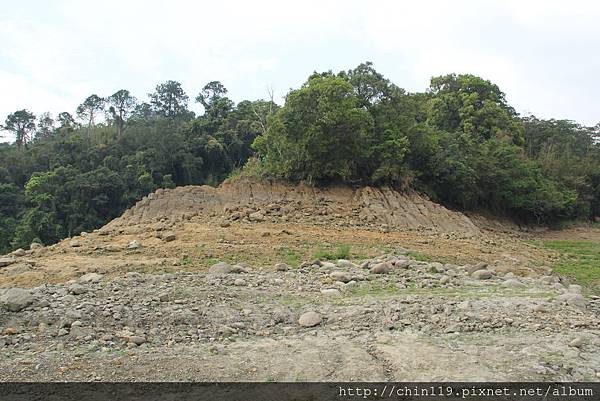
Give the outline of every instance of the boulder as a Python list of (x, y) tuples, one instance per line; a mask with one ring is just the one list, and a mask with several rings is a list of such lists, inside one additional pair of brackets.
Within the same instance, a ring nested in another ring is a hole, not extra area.
[(348, 260), (344, 259), (339, 259), (337, 262), (337, 266), (341, 268), (347, 268), (349, 269), (358, 267), (355, 264)]
[(19, 288), (10, 288), (3, 293), (0, 297), (0, 306), (9, 311), (17, 312), (32, 304), (34, 299), (30, 292), (27, 290)]
[(309, 311), (301, 315), (298, 322), (301, 326), (306, 327), (313, 327), (318, 325), (322, 323), (322, 318), (320, 314), (318, 313), (313, 311)]
[(371, 267), (370, 272), (374, 274), (386, 274), (390, 272), (391, 270), (391, 266), (390, 264), (386, 262), (381, 262), (383, 263), (378, 263)]
[(471, 277), (478, 280), (487, 280), (492, 278), (493, 276), (492, 272), (488, 270), (483, 269), (475, 271), (471, 275)]
[(278, 263), (274, 266), (277, 272), (278, 271), (287, 271), (291, 269), (291, 266), (288, 265), (284, 263)]
[(101, 280), (103, 276), (102, 274), (94, 273), (89, 273), (79, 277), (78, 281), (81, 283), (97, 283)]
[(30, 250), (35, 250), (40, 249), (44, 247), (41, 243), (37, 242), (32, 242), (30, 245)]
[(339, 281), (345, 283), (346, 283), (352, 280), (352, 276), (348, 273), (340, 271), (332, 271), (329, 276), (335, 281)]
[(211, 274), (227, 274), (232, 273), (233, 269), (233, 267), (227, 263), (225, 262), (218, 262), (210, 267), (208, 272)]
[(0, 258), (0, 267), (5, 267), (10, 265), (16, 262), (17, 261), (13, 258)]

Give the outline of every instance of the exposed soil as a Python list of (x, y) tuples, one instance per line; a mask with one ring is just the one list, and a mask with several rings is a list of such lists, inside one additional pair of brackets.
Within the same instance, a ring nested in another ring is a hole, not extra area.
[[(598, 299), (581, 296), (581, 290), (551, 272), (559, 256), (528, 244), (525, 239), (580, 237), (600, 241), (600, 231), (589, 227), (557, 232), (518, 233), (513, 226), (469, 217), (435, 204), (416, 194), (401, 194), (388, 190), (336, 188), (328, 190), (242, 182), (217, 188), (187, 187), (154, 193), (106, 227), (56, 244), (8, 255), (8, 265), (0, 268), (0, 303), (11, 287), (27, 288), (26, 301), (10, 310), (0, 307), (0, 380), (103, 380), (107, 381), (154, 380), (317, 380), (599, 380), (600, 320)], [(300, 324), (300, 316), (309, 310), (317, 313), (322, 320), (309, 328)], [(207, 269), (221, 260), (227, 262), (233, 272), (222, 274)], [(388, 263), (385, 274), (370, 272), (378, 263)]]

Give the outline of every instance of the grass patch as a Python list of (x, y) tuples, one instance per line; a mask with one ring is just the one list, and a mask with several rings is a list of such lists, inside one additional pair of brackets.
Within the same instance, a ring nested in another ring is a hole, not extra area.
[(583, 286), (589, 291), (596, 293), (600, 293), (600, 244), (594, 242), (561, 240), (551, 241), (535, 242), (532, 244), (559, 252), (561, 257), (560, 261), (553, 269), (558, 273), (564, 275), (570, 278), (575, 282)]
[(351, 250), (352, 246), (349, 244), (340, 244), (334, 249), (330, 249), (320, 248), (313, 253), (313, 258), (316, 259), (334, 260), (341, 259), (351, 259)]
[(408, 251), (407, 256), (413, 257), (415, 260), (419, 261), (428, 262), (432, 262), (434, 261), (432, 257), (428, 255), (417, 252), (409, 252)]

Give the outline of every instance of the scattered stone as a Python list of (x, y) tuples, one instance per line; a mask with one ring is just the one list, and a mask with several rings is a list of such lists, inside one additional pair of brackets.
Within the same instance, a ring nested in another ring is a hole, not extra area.
[(473, 278), (479, 280), (486, 280), (491, 279), (493, 275), (491, 271), (482, 269), (483, 270), (478, 270), (472, 273), (471, 276)]
[(433, 262), (428, 265), (428, 270), (433, 273), (441, 273), (445, 272), (445, 269), (441, 263), (437, 262)]
[(68, 288), (69, 293), (73, 294), (74, 295), (80, 295), (86, 293), (88, 290), (88, 288), (80, 284), (74, 283), (76, 284), (71, 284)]
[(70, 242), (69, 240), (69, 246), (72, 247), (81, 247), (81, 243), (75, 240), (71, 240)]
[(398, 260), (400, 261), (395, 261), (397, 262), (393, 265), (397, 268), (404, 269), (408, 269), (410, 266), (412, 262), (411, 260)]
[(352, 276), (348, 273), (339, 271), (332, 271), (329, 276), (333, 279), (333, 280), (338, 281), (345, 283), (347, 283), (351, 281), (352, 280)]
[(450, 278), (449, 276), (445, 275), (440, 278), (440, 283), (441, 285), (445, 285), (449, 283), (451, 279)]
[(569, 285), (567, 289), (569, 292), (576, 293), (581, 293), (582, 289), (583, 288), (579, 285)]
[(281, 271), (279, 272), (286, 271), (287, 271), (291, 269), (291, 266), (288, 265), (284, 263), (278, 263), (274, 265), (276, 266), (275, 267), (276, 271)]
[(577, 348), (581, 348), (582, 347), (584, 343), (584, 339), (582, 337), (578, 337), (574, 339), (569, 343), (569, 346)]
[(228, 274), (232, 272), (233, 270), (232, 266), (225, 262), (218, 262), (210, 267), (209, 269), (209, 273), (212, 274)]
[(96, 283), (100, 282), (103, 276), (102, 274), (94, 273), (89, 273), (79, 277), (78, 281), (81, 283)]
[(332, 288), (330, 289), (323, 289), (320, 291), (323, 296), (330, 297), (339, 297), (341, 296), (341, 292), (337, 289)]
[(245, 280), (240, 278), (238, 278), (234, 280), (234, 285), (237, 286), (246, 286), (247, 284)]
[(128, 244), (127, 248), (130, 249), (136, 249), (140, 248), (141, 245), (139, 241), (137, 240), (133, 240)]
[(251, 222), (252, 221), (257, 222), (261, 222), (265, 220), (265, 217), (263, 213), (259, 211), (252, 213), (248, 216)]
[(162, 239), (166, 242), (171, 242), (175, 240), (176, 239), (176, 235), (173, 233), (166, 233), (162, 235)]
[(371, 273), (376, 274), (386, 274), (390, 272), (391, 268), (390, 264), (386, 262), (382, 262), (382, 263), (375, 264), (370, 270)]
[(18, 249), (12, 252), (12, 255), (19, 257), (21, 257), (25, 255), (26, 254), (24, 249), (20, 248), (18, 248)]
[(16, 262), (17, 261), (13, 258), (0, 258), (0, 267), (3, 267), (8, 266)]
[(34, 299), (30, 292), (27, 290), (19, 288), (10, 288), (3, 293), (0, 297), (0, 304), (4, 309), (9, 311), (16, 312), (20, 311), (31, 304), (32, 304)]
[(321, 324), (322, 320), (322, 316), (318, 313), (313, 311), (309, 311), (301, 315), (298, 321), (299, 324), (304, 327), (313, 327), (318, 325)]
[(130, 336), (128, 339), (129, 341), (137, 346), (139, 346), (147, 342), (146, 338), (142, 336), (137, 336), (133, 335), (135, 336)]
[(355, 264), (348, 260), (344, 259), (339, 259), (337, 262), (337, 266), (341, 268), (344, 268), (353, 269), (357, 267)]
[(502, 286), (509, 288), (524, 288), (526, 287), (525, 284), (524, 284), (516, 279), (507, 279), (509, 280), (505, 280), (502, 284)]
[(32, 242), (30, 245), (30, 250), (35, 250), (40, 249), (44, 247), (41, 243), (37, 242)]
[(231, 225), (229, 221), (223, 220), (225, 221), (221, 221), (219, 225), (221, 226), (219, 227), (226, 228), (230, 227), (230, 225)]
[(332, 269), (336, 268), (336, 265), (334, 263), (325, 261), (326, 262), (320, 262), (320, 266), (327, 269)]
[(560, 302), (565, 303), (571, 306), (581, 307), (585, 307), (587, 305), (587, 301), (580, 293), (576, 293), (569, 292), (560, 295), (555, 299)]
[(369, 269), (370, 267), (370, 263), (372, 262), (368, 261), (365, 261), (360, 264), (360, 269)]

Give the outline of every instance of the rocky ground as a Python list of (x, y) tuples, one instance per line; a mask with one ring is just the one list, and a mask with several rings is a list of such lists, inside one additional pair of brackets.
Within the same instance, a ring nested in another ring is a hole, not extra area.
[(452, 380), (600, 381), (600, 300), (552, 272), (559, 255), (533, 246), (526, 239), (564, 236), (600, 242), (600, 230), (578, 230), (561, 233), (524, 232), (483, 218), (474, 219), (434, 204), (421, 196), (369, 189), (318, 190), (300, 187), (290, 190), (272, 186), (247, 184), (216, 189), (195, 187), (156, 192), (104, 228), (46, 247), (36, 244), (0, 258), (0, 381), (52, 381), (73, 380), (130, 381), (255, 380), (259, 381), (384, 380), (407, 381)]
[(5, 310), (0, 314), (0, 380), (117, 380), (257, 380), (261, 381), (304, 380), (540, 380), (600, 380), (600, 300), (584, 298), (578, 286), (563, 284), (557, 276), (515, 277), (512, 273), (500, 274), (482, 263), (477, 265), (458, 265), (416, 261), (400, 252), (355, 264), (347, 260), (306, 262), (295, 269), (282, 263), (265, 273), (250, 266), (219, 263), (204, 273), (141, 274), (132, 272), (111, 278), (92, 272), (62, 285), (44, 285), (28, 290), (1, 290), (0, 302)]

